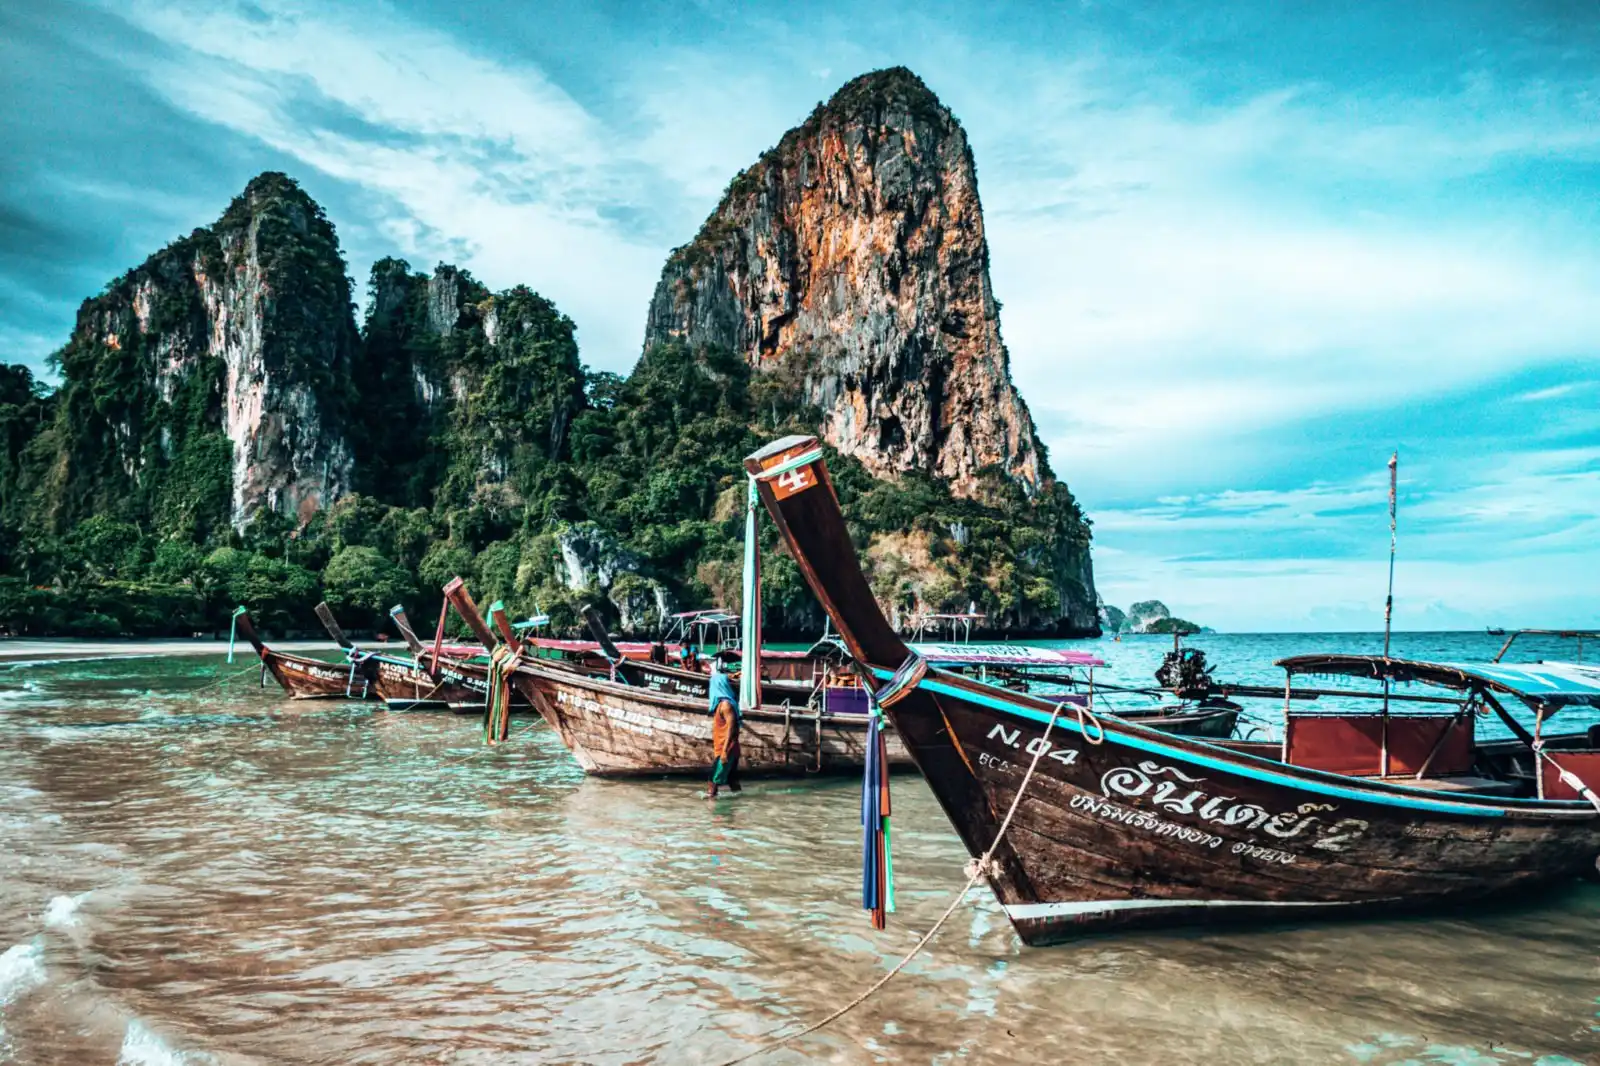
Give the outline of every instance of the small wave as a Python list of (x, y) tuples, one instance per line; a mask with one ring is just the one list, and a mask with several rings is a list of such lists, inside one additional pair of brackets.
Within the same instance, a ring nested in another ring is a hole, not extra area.
[(13, 946), (0, 955), (0, 1008), (7, 1006), (15, 999), (43, 983), (46, 977), (42, 961), (42, 947), (37, 941)]
[(78, 913), (81, 904), (89, 893), (84, 893), (74, 896), (59, 895), (51, 899), (43, 913), (43, 920), (46, 927), (56, 929), (72, 929), (82, 924)]
[(173, 1049), (154, 1032), (137, 1019), (131, 1019), (128, 1023), (124, 1039), (115, 1066), (197, 1066), (201, 1063), (210, 1063), (214, 1061), (210, 1056), (195, 1056)]
[(42, 946), (37, 942), (12, 946), (0, 955), (0, 1054), (4, 1054), (6, 1045), (4, 1019), (6, 1008), (14, 1001), (45, 982), (46, 976), (42, 961)]

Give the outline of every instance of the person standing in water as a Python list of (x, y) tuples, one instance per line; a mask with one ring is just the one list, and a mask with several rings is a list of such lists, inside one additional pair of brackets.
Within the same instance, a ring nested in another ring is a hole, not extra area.
[(711, 769), (707, 798), (716, 798), (720, 787), (726, 786), (733, 793), (741, 791), (738, 773), (740, 750), (739, 736), (742, 716), (739, 707), (737, 690), (720, 662), (712, 660), (709, 688), (709, 704), (713, 716), (712, 739), (714, 760)]

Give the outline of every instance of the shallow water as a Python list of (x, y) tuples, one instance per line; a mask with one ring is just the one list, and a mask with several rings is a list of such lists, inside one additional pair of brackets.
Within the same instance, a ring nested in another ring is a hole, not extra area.
[[(84, 663), (0, 669), (0, 1063), (281, 1063), (719, 1062), (754, 1048), (764, 1034), (818, 1017), (879, 978), (939, 915), (962, 883), (965, 854), (918, 777), (895, 778), (895, 858), (900, 910), (876, 933), (860, 910), (855, 782), (755, 783), (738, 799), (707, 804), (689, 782), (622, 783), (585, 779), (548, 729), (522, 718), (509, 746), (485, 752), (472, 719), (433, 714), (383, 714), (363, 705), (291, 703), (215, 658)], [(1224, 933), (1115, 936), (1050, 949), (1022, 949), (989, 896), (976, 890), (922, 957), (860, 1009), (764, 1062), (1535, 1063), (1600, 1062), (1600, 888), (1577, 884), (1517, 907), (1401, 921), (1366, 921)], [(1382, 638), (1205, 636), (1199, 640), (1228, 676), (1273, 682), (1272, 657)], [(1169, 642), (1143, 638), (1091, 644), (1112, 662), (1103, 675), (1142, 681)], [(1401, 635), (1398, 654), (1482, 659), (1499, 644), (1482, 636)]]

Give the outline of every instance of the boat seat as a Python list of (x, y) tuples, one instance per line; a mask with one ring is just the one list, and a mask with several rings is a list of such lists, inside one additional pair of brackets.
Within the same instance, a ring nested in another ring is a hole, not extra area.
[(1516, 795), (1520, 788), (1518, 782), (1466, 775), (1455, 775), (1417, 779), (1414, 775), (1403, 774), (1377, 778), (1387, 783), (1442, 792), (1465, 793), (1506, 796)]

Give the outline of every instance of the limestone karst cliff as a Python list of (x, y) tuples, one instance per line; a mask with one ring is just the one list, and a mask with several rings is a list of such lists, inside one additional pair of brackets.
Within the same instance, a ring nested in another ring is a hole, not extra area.
[(852, 80), (736, 179), (698, 234), (669, 258), (649, 308), (645, 345), (673, 338), (730, 348), (758, 367), (798, 363), (809, 400), (822, 408), (824, 438), (880, 476), (922, 470), (948, 479), (958, 494), (972, 495), (980, 469), (996, 466), (1033, 493), (1048, 475), (1027, 407), (1012, 383), (989, 274), (989, 256), (972, 153), (962, 127), (916, 75), (899, 67)]
[(169, 530), (204, 531), (220, 518), (239, 528), (263, 506), (303, 520), (350, 489), (353, 460), (343, 430), (356, 337), (349, 287), (334, 231), (319, 206), (285, 175), (268, 173), (254, 179), (218, 220), (150, 257), (82, 306), (73, 335), (58, 356), (63, 383), (56, 401), (47, 490), (53, 524), (62, 528), (90, 514), (126, 515)]
[[(669, 341), (736, 352), (758, 373), (796, 384), (818, 412), (823, 439), (879, 477), (931, 473), (959, 497), (995, 502), (1007, 489), (984, 479), (998, 475), (1039, 505), (1024, 521), (1049, 532), (1026, 550), (1028, 565), (1051, 573), (1057, 591), (1053, 618), (1024, 610), (996, 621), (1003, 627), (1080, 633), (1098, 630), (1088, 531), (1070, 494), (1050, 470), (1026, 404), (1012, 382), (989, 272), (989, 256), (973, 156), (962, 126), (913, 72), (897, 67), (854, 78), (737, 177), (693, 240), (674, 251), (664, 267), (646, 318), (646, 350)], [(974, 548), (969, 539), (928, 529), (916, 544), (879, 544), (919, 605), (949, 593), (956, 557)]]

